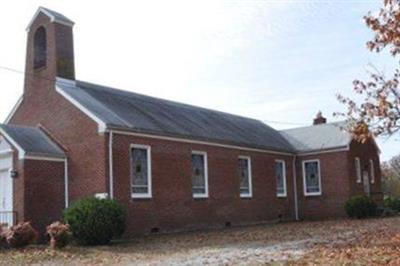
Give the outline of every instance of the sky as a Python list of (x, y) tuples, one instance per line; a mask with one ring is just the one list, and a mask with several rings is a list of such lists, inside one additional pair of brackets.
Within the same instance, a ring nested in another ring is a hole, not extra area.
[[(395, 60), (386, 53), (376, 54), (368, 51), (365, 44), (373, 35), (361, 19), (369, 11), (377, 11), (382, 1), (370, 0), (261, 0), (143, 1), (20, 0), (2, 1), (0, 15), (0, 66), (23, 71), (25, 62), (26, 27), (40, 5), (62, 13), (75, 22), (74, 35), (76, 73), (77, 79), (227, 112), (259, 119), (277, 129), (310, 125), (317, 112), (321, 110), (330, 123), (341, 118), (333, 117), (333, 112), (344, 111), (344, 106), (337, 101), (335, 95), (339, 93), (352, 97), (352, 81), (357, 78), (366, 78), (366, 72), (371, 64), (388, 73), (395, 67)], [(0, 98), (0, 122), (5, 119), (23, 91), (23, 74), (0, 69), (0, 79), (3, 92)], [(387, 160), (399, 153), (399, 136), (388, 139), (378, 139), (382, 160)]]

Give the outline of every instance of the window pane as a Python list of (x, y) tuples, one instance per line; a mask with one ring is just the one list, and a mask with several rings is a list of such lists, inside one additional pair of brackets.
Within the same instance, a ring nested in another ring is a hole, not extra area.
[(204, 163), (205, 163), (204, 159), (204, 155), (198, 154), (192, 154), (192, 193), (195, 194), (204, 194), (206, 193), (205, 180), (205, 174)]
[(306, 183), (306, 191), (307, 193), (311, 193), (320, 192), (319, 176), (318, 169), (318, 162), (316, 161), (314, 162), (307, 162), (305, 163)]
[(276, 174), (277, 190), (277, 194), (285, 194), (284, 181), (283, 170), (283, 163), (281, 162), (276, 162), (275, 168)]
[(238, 169), (240, 178), (240, 193), (243, 194), (250, 194), (249, 177), (249, 171), (248, 164), (248, 160), (243, 158), (239, 158), (239, 165)]
[(148, 158), (147, 149), (133, 148), (132, 151), (132, 171), (131, 169), (132, 175), (132, 193), (134, 193), (143, 194), (148, 193)]

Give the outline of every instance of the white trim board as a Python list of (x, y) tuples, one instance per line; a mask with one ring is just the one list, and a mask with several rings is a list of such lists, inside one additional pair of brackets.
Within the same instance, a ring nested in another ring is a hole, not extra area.
[(13, 107), (11, 111), (6, 118), (4, 123), (7, 124), (8, 124), (18, 109), (22, 103), (24, 99), (23, 95), (21, 96), (20, 97), (16, 103)]
[(7, 141), (9, 141), (12, 146), (17, 149), (18, 153), (18, 158), (20, 159), (24, 159), (25, 157), (25, 153), (26, 153), (24, 149), (10, 136), (9, 135), (6, 131), (1, 128), (0, 129), (0, 134), (4, 136), (5, 137)]
[[(137, 149), (145, 149), (147, 152), (147, 182), (148, 182), (147, 186), (148, 190), (147, 193), (133, 193), (131, 190), (131, 198), (134, 199), (148, 199), (152, 198), (152, 171), (151, 150), (151, 146), (147, 145), (137, 144), (131, 144), (130, 147), (129, 151), (130, 157), (130, 162), (132, 162), (132, 150), (136, 148)], [(130, 163), (131, 165), (131, 174), (133, 170), (132, 167), (132, 163)], [(132, 177), (131, 180), (131, 187), (133, 187), (132, 181)]]
[(47, 16), (49, 17), (51, 22), (55, 22), (63, 25), (72, 27), (74, 26), (74, 22), (69, 23), (65, 21), (57, 19), (54, 15), (49, 12), (44, 8), (43, 7), (39, 7), (31, 20), (28, 25), (26, 29), (27, 32), (29, 32), (30, 28), (37, 17), (40, 13), (42, 13)]
[[(321, 168), (321, 164), (319, 159), (310, 159), (306, 160), (302, 160), (302, 164), (303, 180), (303, 188), (304, 196), (321, 196), (322, 194), (322, 185)], [(313, 162), (317, 162), (318, 166), (318, 170), (319, 188), (319, 192), (307, 192), (306, 175), (305, 163), (309, 163)]]
[(242, 159), (247, 161), (248, 173), (249, 192), (250, 193), (240, 193), (240, 198), (252, 198), (253, 196), (252, 179), (252, 172), (251, 157), (249, 156), (245, 156), (242, 155), (238, 156), (238, 159)]
[[(281, 163), (282, 165), (283, 184), (284, 193), (278, 193), (276, 194), (278, 198), (283, 198), (287, 197), (287, 187), (286, 168), (286, 164), (285, 160), (280, 159), (276, 159), (275, 162), (276, 163)], [(276, 175), (275, 178), (276, 180)], [(276, 164), (275, 165), (276, 168)]]
[(30, 160), (35, 160), (48, 161), (59, 162), (63, 162), (67, 159), (63, 158), (52, 157), (40, 156), (31, 156), (27, 155), (23, 158), (21, 159)]
[(57, 92), (61, 95), (71, 103), (85, 114), (90, 118), (95, 121), (98, 125), (98, 131), (99, 133), (103, 133), (106, 132), (106, 127), (107, 129), (106, 123), (99, 118), (99, 117), (95, 115), (91, 112), (85, 107), (80, 103), (73, 98), (62, 90), (62, 89), (57, 86), (55, 86)]
[(212, 142), (202, 141), (173, 137), (162, 136), (158, 135), (154, 135), (142, 133), (137, 133), (128, 131), (116, 130), (108, 129), (107, 132), (113, 132), (116, 134), (125, 135), (129, 135), (138, 137), (142, 137), (156, 139), (172, 141), (179, 142), (195, 144), (211, 146), (226, 148), (247, 151), (266, 153), (280, 155), (292, 156), (295, 154), (290, 153), (267, 150), (237, 146), (233, 145), (216, 143)]
[(191, 155), (199, 155), (203, 156), (204, 177), (205, 185), (205, 193), (193, 193), (192, 191), (192, 197), (196, 199), (207, 198), (209, 197), (208, 177), (208, 159), (207, 152), (203, 151), (193, 150), (191, 151)]

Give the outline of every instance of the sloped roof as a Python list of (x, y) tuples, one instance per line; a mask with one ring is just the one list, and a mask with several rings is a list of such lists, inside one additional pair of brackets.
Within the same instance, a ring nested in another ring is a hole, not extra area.
[(66, 158), (65, 154), (61, 148), (56, 144), (41, 130), (39, 128), (22, 126), (0, 124), (0, 130), (4, 134), (6, 138), (10, 138), (15, 143), (23, 150), (26, 155), (33, 156), (51, 157), (60, 158)]
[(50, 18), (52, 22), (56, 22), (61, 24), (69, 26), (73, 26), (74, 24), (74, 22), (62, 14), (44, 7), (39, 7), (35, 14), (26, 28), (28, 31), (33, 22), (40, 13), (42, 13), (49, 17)]
[(139, 133), (144, 133), (165, 136), (170, 136), (217, 143), (235, 145), (249, 148), (253, 148), (284, 152), (293, 152), (293, 149), (287, 140), (277, 131), (258, 120), (243, 117), (226, 113), (189, 105), (110, 88), (80, 81), (68, 81), (59, 78), (56, 84), (57, 90), (72, 101), (82, 106), (105, 124), (107, 128), (114, 129), (130, 130)]
[(295, 148), (296, 152), (309, 152), (314, 151), (335, 149), (340, 148), (344, 148), (348, 146), (351, 140), (351, 135), (343, 129), (346, 125), (345, 122), (338, 122), (336, 123), (330, 123), (310, 126), (285, 130), (280, 131), (285, 138), (289, 141), (291, 145)]

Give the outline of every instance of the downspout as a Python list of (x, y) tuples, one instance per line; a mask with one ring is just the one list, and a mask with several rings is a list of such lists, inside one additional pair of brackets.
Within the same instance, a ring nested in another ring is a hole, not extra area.
[(113, 131), (110, 130), (109, 133), (109, 193), (110, 199), (112, 199), (114, 198), (113, 179)]
[(65, 189), (65, 208), (68, 208), (69, 206), (69, 185), (68, 168), (68, 160), (69, 159), (65, 158), (64, 163), (64, 179), (65, 185), (64, 183)]
[(298, 221), (299, 219), (298, 204), (297, 187), (297, 179), (296, 162), (296, 155), (294, 155), (293, 158), (292, 168), (293, 176), (293, 180), (294, 196), (295, 214), (295, 220)]

